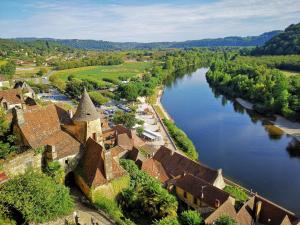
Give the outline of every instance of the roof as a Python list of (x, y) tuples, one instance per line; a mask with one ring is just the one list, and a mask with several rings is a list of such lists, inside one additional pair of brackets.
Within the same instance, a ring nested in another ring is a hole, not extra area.
[[(227, 199), (224, 203), (219, 206), (221, 207), (219, 207), (213, 212), (205, 219), (205, 224), (213, 224), (213, 222), (217, 220), (220, 216), (225, 215), (227, 215), (233, 219), (237, 222), (239, 222), (237, 216), (235, 209), (230, 199)], [(238, 223), (240, 225), (250, 225), (251, 223), (248, 224)]]
[(3, 183), (8, 180), (8, 178), (6, 174), (4, 172), (0, 172), (0, 184)]
[(30, 85), (24, 81), (17, 81), (14, 86), (14, 89), (18, 89), (18, 88), (26, 90), (28, 92), (34, 93), (34, 92)]
[(133, 147), (133, 140), (125, 133), (121, 134), (118, 134), (117, 137), (117, 145), (118, 145), (123, 148), (127, 150), (131, 150)]
[[(274, 225), (289, 224), (297, 220), (295, 214), (285, 209), (266, 199), (258, 195), (255, 196), (254, 204), (256, 205), (257, 202), (260, 201), (262, 202), (261, 212), (260, 213), (259, 222), (263, 224)], [(287, 218), (285, 218), (287, 215), (290, 223), (287, 222)]]
[(181, 175), (186, 172), (191, 174), (206, 181), (211, 184), (213, 184), (218, 175), (218, 174), (217, 170), (212, 169), (192, 160), (185, 156), (171, 150), (163, 146), (161, 146), (157, 152), (155, 154), (153, 158), (162, 164), (163, 166), (166, 170), (171, 176), (176, 177), (179, 175)]
[[(80, 161), (80, 169), (82, 170), (84, 177), (83, 177), (87, 183), (89, 187), (96, 187), (104, 184), (108, 182), (109, 181), (105, 178), (104, 163), (104, 151), (105, 151), (100, 144), (95, 141), (91, 138), (90, 137), (87, 141), (85, 150), (83, 156)], [(121, 177), (122, 176), (126, 173), (118, 163), (113, 159), (112, 160), (112, 168), (113, 178)]]
[[(229, 199), (230, 195), (224, 191), (210, 184), (204, 180), (196, 177), (190, 174), (187, 174), (175, 180), (174, 185), (193, 195), (193, 196), (197, 198), (202, 199), (203, 202), (211, 207), (215, 208), (216, 199), (217, 200), (222, 204)], [(203, 188), (203, 193), (202, 191)]]
[(78, 106), (76, 112), (73, 117), (73, 121), (90, 121), (98, 119), (100, 119), (100, 116), (95, 107), (86, 90), (84, 90)]
[(22, 99), (22, 93), (21, 89), (7, 89), (9, 90), (4, 90), (0, 91), (0, 98), (1, 100), (4, 99), (10, 104), (21, 104), (23, 102)]
[(254, 197), (251, 197), (239, 210), (237, 213), (237, 218), (239, 222), (239, 224), (251, 224), (252, 220), (253, 222), (254, 211), (253, 213), (254, 203)]
[(143, 162), (142, 161), (141, 169), (151, 176), (156, 178), (160, 180), (163, 184), (164, 183), (171, 178), (167, 175), (167, 173), (161, 164), (157, 161), (151, 158), (149, 159), (148, 159)]
[(57, 152), (58, 158), (62, 158), (69, 155), (77, 154), (80, 150), (80, 143), (75, 139), (67, 133), (61, 130), (61, 122), (65, 121), (67, 116), (66, 112), (62, 109), (58, 107), (53, 104), (47, 106), (34, 108), (23, 112), (24, 122), (23, 124), (19, 124), (17, 125), (20, 129), (23, 136), (27, 142), (30, 147), (35, 148), (47, 145), (54, 145)]

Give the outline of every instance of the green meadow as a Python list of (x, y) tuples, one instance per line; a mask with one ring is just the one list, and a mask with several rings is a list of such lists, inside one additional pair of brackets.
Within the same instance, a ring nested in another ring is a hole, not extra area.
[(79, 79), (87, 79), (100, 81), (104, 78), (118, 79), (120, 77), (131, 77), (142, 74), (145, 70), (145, 69), (149, 67), (149, 63), (143, 62), (127, 62), (120, 65), (102, 66), (92, 66), (76, 68), (63, 70), (55, 72), (51, 77), (52, 80), (55, 80), (60, 79), (58, 80), (66, 81), (69, 75), (70, 76), (71, 75)]

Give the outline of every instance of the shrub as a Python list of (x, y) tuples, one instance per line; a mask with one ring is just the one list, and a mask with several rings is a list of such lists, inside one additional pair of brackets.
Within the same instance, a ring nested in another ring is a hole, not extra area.
[(89, 92), (90, 97), (93, 102), (98, 105), (102, 105), (108, 102), (108, 99), (102, 95), (102, 94), (97, 91), (91, 91), (93, 92)]
[(231, 186), (227, 185), (224, 189), (224, 191), (228, 192), (230, 195), (234, 197), (237, 201), (244, 202), (246, 201), (248, 197), (245, 191), (240, 188), (239, 188), (235, 186)]
[(177, 127), (174, 123), (169, 120), (165, 119), (163, 119), (163, 122), (166, 126), (171, 136), (174, 140), (176, 144), (182, 151), (186, 153), (186, 155), (190, 157), (192, 159), (197, 160), (198, 158), (198, 153), (193, 143), (183, 131)]
[(152, 225), (180, 225), (180, 224), (177, 219), (176, 217), (166, 217), (160, 220), (157, 220), (152, 223)]
[(183, 212), (182, 212), (180, 217), (180, 221), (181, 225), (199, 225), (201, 224), (203, 219), (202, 218), (200, 214), (199, 213), (199, 212), (192, 210), (188, 210)]
[(235, 220), (227, 215), (223, 215), (221, 216), (216, 220), (214, 224), (217, 225), (235, 225), (237, 224)]
[(120, 160), (121, 165), (125, 168), (130, 175), (131, 179), (131, 183), (130, 187), (126, 189), (121, 193), (119, 202), (123, 209), (131, 215), (131, 216), (136, 217), (146, 216), (155, 219), (160, 219), (164, 217), (169, 216), (173, 217), (176, 216), (178, 205), (176, 198), (172, 195), (165, 189), (161, 185), (161, 183), (144, 172), (139, 170), (132, 160)]
[[(44, 174), (30, 170), (24, 174), (11, 179), (0, 187), (0, 211), (4, 213), (9, 213), (12, 207), (13, 208), (22, 214), (23, 218), (28, 222), (44, 222), (56, 219), (71, 212), (73, 208), (73, 201), (69, 194), (69, 189), (60, 184), (57, 184), (49, 177)], [(10, 208), (6, 207), (10, 205)]]

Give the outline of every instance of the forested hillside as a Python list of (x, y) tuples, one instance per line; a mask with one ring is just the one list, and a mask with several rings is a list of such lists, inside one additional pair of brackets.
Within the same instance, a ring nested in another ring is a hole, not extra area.
[(264, 44), (264, 45), (253, 50), (252, 54), (255, 55), (283, 55), (300, 54), (300, 23), (296, 24), (293, 24), (286, 28), (285, 31), (275, 36)]
[(59, 44), (76, 48), (84, 49), (97, 50), (117, 50), (140, 49), (147, 49), (170, 48), (183, 48), (204, 47), (227, 46), (258, 46), (262, 45), (280, 32), (281, 31), (274, 31), (270, 32), (264, 33), (258, 36), (238, 37), (229, 37), (213, 39), (192, 40), (181, 42), (155, 42), (149, 43), (127, 42), (113, 42), (98, 40), (89, 40), (67, 39), (55, 39), (47, 38), (43, 39), (29, 38), (18, 38), (15, 40), (22, 42), (29, 43), (38, 40), (52, 42)]
[(39, 55), (41, 56), (53, 53), (64, 52), (71, 52), (73, 51), (71, 47), (62, 45), (58, 43), (50, 41), (44, 40), (35, 40), (28, 42), (22, 42), (14, 40), (6, 39), (0, 39), (0, 58), (3, 57), (8, 57), (19, 56), (21, 57), (31, 55), (35, 56)]

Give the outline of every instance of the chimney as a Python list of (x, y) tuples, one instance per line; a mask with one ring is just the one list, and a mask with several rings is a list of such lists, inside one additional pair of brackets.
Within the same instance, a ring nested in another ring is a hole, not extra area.
[(222, 175), (222, 169), (221, 168), (217, 170), (219, 176)]
[(255, 210), (255, 222), (258, 222), (259, 220), (262, 207), (262, 203), (263, 202), (259, 201), (256, 203)]
[(215, 202), (215, 208), (219, 208), (220, 206), (220, 200), (216, 199)]
[(56, 149), (54, 145), (47, 145), (46, 148), (46, 153), (47, 159), (52, 160), (52, 161), (56, 159), (57, 159), (57, 153)]
[(67, 111), (70, 118), (72, 119), (73, 115), (73, 111), (69, 109), (68, 111)]
[(13, 108), (12, 110), (14, 122), (15, 122), (19, 125), (20, 125), (24, 124), (25, 120), (24, 119), (23, 110), (21, 109)]
[(107, 180), (111, 180), (113, 178), (112, 169), (113, 171), (112, 166), (112, 159), (113, 161), (111, 153), (112, 152), (104, 150), (104, 164), (105, 176)]

